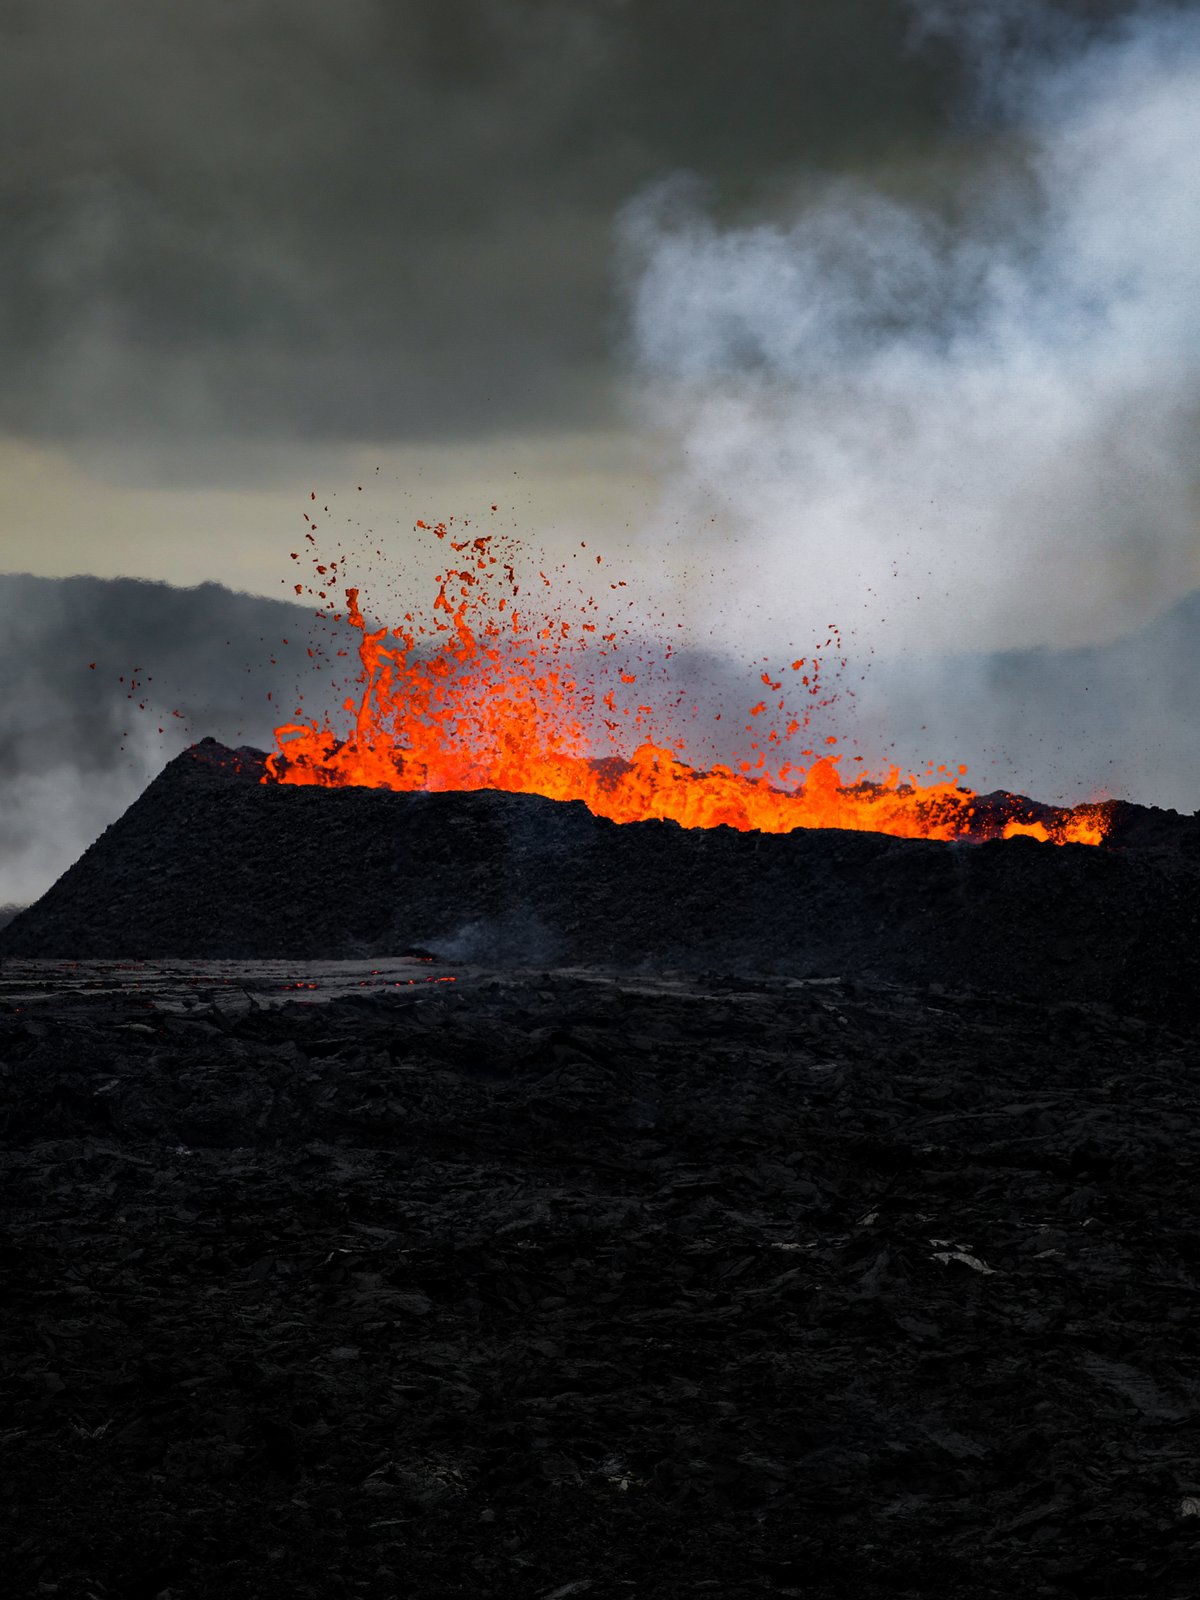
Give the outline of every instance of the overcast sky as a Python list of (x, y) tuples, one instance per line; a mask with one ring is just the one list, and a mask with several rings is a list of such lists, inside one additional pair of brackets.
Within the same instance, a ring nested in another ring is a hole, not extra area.
[[(1079, 643), (1132, 628), (1197, 583), (1192, 439), (1197, 355), (1183, 350), (1178, 298), (1193, 287), (1194, 147), (1197, 29), (1170, 5), (924, 0), (448, 0), (4, 0), (0, 10), (0, 463), (5, 569), (138, 575), (280, 593), (280, 559), (311, 483), (325, 496), (372, 475), (373, 516), (406, 534), (415, 515), (471, 515), (498, 498), (515, 527), (552, 546), (588, 532), (631, 553), (709, 644), (838, 620), (878, 646)], [(1105, 260), (1098, 276), (1064, 269), (1090, 250)], [(1014, 544), (1003, 568), (988, 557), (1006, 529)], [(1122, 198), (1132, 185), (1137, 216), (1132, 240)], [(1118, 88), (1137, 120), (1123, 130)]]
[(6, 0), (2, 62), (7, 344), (2, 416), (12, 430), (47, 438), (150, 438), (177, 449), (205, 436), (348, 443), (465, 440), (507, 431), (581, 430), (613, 421), (613, 214), (648, 181), (682, 168), (708, 175), (731, 204), (794, 172), (886, 160), (944, 137), (950, 83), (932, 58), (908, 51), (909, 15), (891, 0), (757, 0), (751, 8), (708, 0), (510, 0), (192, 0), (176, 7), (153, 0)]

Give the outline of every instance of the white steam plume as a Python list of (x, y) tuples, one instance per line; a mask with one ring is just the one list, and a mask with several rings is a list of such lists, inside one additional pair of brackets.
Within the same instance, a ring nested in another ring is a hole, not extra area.
[(730, 561), (720, 600), (720, 633), (751, 649), (802, 640), (831, 620), (855, 631), (860, 646), (974, 649), (1111, 639), (1200, 583), (1196, 456), (1200, 384), (1200, 17), (1156, 8), (1067, 47), (983, 58), (978, 78), (1003, 120), (987, 140), (962, 141), (970, 171), (943, 205), (918, 204), (855, 181), (831, 181), (782, 222), (720, 228), (688, 180), (671, 181), (631, 204), (622, 219), (635, 359), (650, 417), (679, 431), (684, 454), (665, 515), (687, 527), (718, 522)]

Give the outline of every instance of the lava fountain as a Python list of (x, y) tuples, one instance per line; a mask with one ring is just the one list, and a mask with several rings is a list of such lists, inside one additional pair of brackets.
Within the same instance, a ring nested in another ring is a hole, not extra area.
[[(1092, 805), (1061, 811), (1009, 796), (980, 798), (962, 782), (967, 768), (844, 779), (835, 735), (813, 742), (813, 715), (837, 698), (825, 688), (829, 667), (845, 667), (835, 627), (817, 650), (763, 671), (744, 723), (745, 750), (734, 762), (699, 770), (684, 758), (685, 739), (661, 734), (684, 708), (682, 692), (657, 706), (644, 685), (656, 668), (635, 652), (623, 582), (606, 582), (601, 557), (580, 558), (599, 571), (591, 585), (561, 600), (544, 570), (529, 585), (517, 541), (471, 531), (470, 523), (417, 523), (446, 547), (431, 610), (409, 609), (397, 626), (369, 626), (357, 587), (344, 586), (345, 610), (317, 614), (356, 631), (360, 670), (341, 733), (328, 720), (302, 719), (279, 726), (263, 782), (436, 791), (489, 789), (582, 801), (593, 814), (621, 823), (667, 818), (692, 829), (720, 826), (779, 833), (799, 828), (842, 828), (940, 840), (1025, 835), (1058, 843), (1099, 844), (1105, 832), (1105, 807)], [(312, 582), (293, 586), (329, 606), (340, 579), (338, 559), (321, 560), (310, 526)]]

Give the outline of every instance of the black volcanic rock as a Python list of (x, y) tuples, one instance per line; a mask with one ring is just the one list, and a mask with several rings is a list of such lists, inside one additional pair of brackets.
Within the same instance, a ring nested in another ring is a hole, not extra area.
[(204, 742), (179, 756), (40, 901), (0, 932), (0, 953), (54, 958), (251, 957), (325, 958), (392, 955), (420, 946), (454, 959), (517, 967), (582, 965), (805, 976), (834, 975), (1103, 1002), (1129, 1011), (1192, 1016), (1200, 993), (1200, 872), (1188, 821), (1123, 806), (1116, 835), (1148, 840), (1144, 848), (1057, 847), (1023, 839), (983, 844), (949, 844), (833, 830), (800, 830), (783, 836), (681, 828), (669, 821), (619, 825), (592, 816), (582, 804), (492, 792), (436, 794), (262, 785), (262, 754)]
[(60, 968), (54, 992), (5, 997), (38, 981), (14, 962), (0, 990), (0, 1253), (6, 1306), (0, 1321), (0, 1529), (8, 1594), (112, 1600), (567, 1600), (694, 1600), (1173, 1600), (1195, 1594), (1200, 1416), (1198, 1343), (1200, 1099), (1194, 1035), (1090, 1007), (844, 982), (488, 972), (308, 1005), (278, 993), (238, 1007), (226, 988), (201, 1005), (177, 972), (174, 1011), (136, 963), (104, 976)]

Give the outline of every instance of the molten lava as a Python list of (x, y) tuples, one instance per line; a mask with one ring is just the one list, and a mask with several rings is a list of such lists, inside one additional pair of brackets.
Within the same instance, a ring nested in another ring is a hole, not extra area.
[[(639, 682), (654, 670), (629, 657), (631, 630), (586, 591), (547, 614), (522, 595), (513, 544), (440, 525), (428, 530), (447, 545), (451, 561), (439, 575), (431, 615), (410, 610), (395, 628), (367, 626), (355, 587), (345, 588), (345, 622), (359, 633), (359, 693), (343, 703), (352, 725), (339, 737), (327, 722), (301, 721), (281, 725), (264, 781), (306, 785), (382, 787), (400, 791), (490, 789), (582, 801), (592, 813), (619, 823), (668, 818), (686, 826), (784, 832), (799, 828), (842, 828), (944, 840), (1025, 834), (1052, 842), (1099, 844), (1104, 834), (1104, 809), (1092, 805), (1066, 811), (982, 802), (944, 767), (920, 779), (893, 770), (883, 780), (842, 781), (837, 756), (808, 745), (812, 711), (831, 702), (822, 685), (821, 652), (760, 674), (765, 691), (748, 712), (746, 756), (735, 763), (698, 771), (678, 754), (682, 741), (648, 737), (660, 726)], [(335, 582), (339, 563), (312, 554), (317, 584)], [(841, 647), (835, 628), (820, 649)], [(624, 582), (607, 585), (617, 607)], [(552, 583), (539, 572), (543, 593)], [(682, 704), (677, 694), (666, 715)]]

